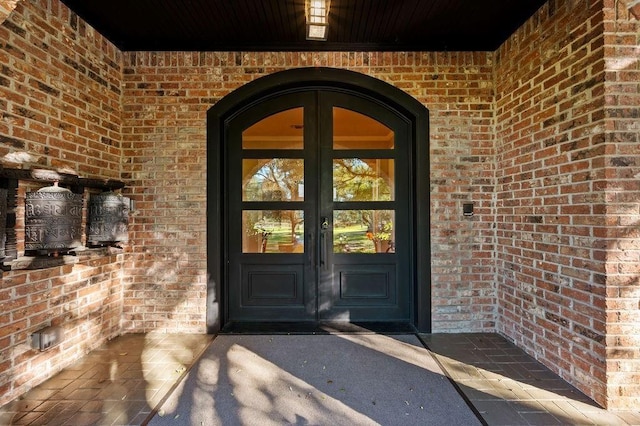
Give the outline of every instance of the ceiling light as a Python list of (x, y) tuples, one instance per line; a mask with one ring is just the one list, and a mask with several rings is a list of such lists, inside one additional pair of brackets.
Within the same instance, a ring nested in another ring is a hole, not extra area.
[(328, 17), (330, 0), (306, 0), (306, 16), (307, 40), (325, 41), (327, 40), (328, 26)]

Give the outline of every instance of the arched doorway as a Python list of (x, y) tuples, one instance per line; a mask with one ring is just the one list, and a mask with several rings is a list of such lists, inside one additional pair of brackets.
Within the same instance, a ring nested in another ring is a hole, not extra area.
[(407, 323), (422, 331), (430, 331), (430, 288), (428, 178), (428, 111), (419, 102), (395, 87), (362, 74), (337, 69), (311, 68), (290, 70), (264, 77), (234, 91), (210, 109), (208, 115), (208, 326), (211, 333), (235, 323), (359, 323)]

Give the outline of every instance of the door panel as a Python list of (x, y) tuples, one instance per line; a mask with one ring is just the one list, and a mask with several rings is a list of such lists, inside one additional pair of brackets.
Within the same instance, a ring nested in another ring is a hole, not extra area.
[(408, 124), (395, 113), (372, 101), (351, 95), (317, 90), (311, 90), (268, 100), (238, 115), (229, 125), (227, 152), (227, 206), (228, 242), (227, 273), (228, 321), (411, 321), (411, 258), (409, 129)]
[[(341, 94), (322, 93), (319, 108), (321, 127), (327, 131), (320, 135), (321, 155), (321, 176), (319, 208), (321, 217), (330, 217), (333, 222), (327, 230), (320, 230), (332, 250), (327, 254), (327, 264), (319, 269), (319, 309), (318, 316), (320, 320), (377, 321), (409, 321), (411, 315), (410, 256), (409, 201), (408, 194), (409, 181), (408, 125), (396, 115), (374, 103), (365, 99)], [(396, 164), (406, 166), (398, 171)]]
[(288, 265), (283, 263), (275, 265), (273, 264), (266, 265), (248, 264), (242, 266), (242, 282), (247, 284), (242, 287), (243, 291), (242, 303), (246, 306), (287, 306), (294, 305), (303, 306), (304, 302), (303, 275), (303, 271), (301, 265)]
[(226, 154), (228, 207), (226, 213), (228, 228), (227, 291), (228, 321), (315, 321), (316, 273), (309, 259), (311, 252), (308, 234), (314, 232), (312, 224), (315, 217), (312, 200), (318, 197), (305, 184), (315, 172), (310, 151), (304, 146), (313, 127), (305, 122), (315, 108), (314, 93), (283, 96), (261, 103), (259, 108), (252, 108), (239, 115), (229, 123), (228, 131), (229, 137)]
[(335, 305), (355, 304), (362, 305), (369, 305), (373, 304), (384, 305), (392, 305), (396, 303), (396, 296), (397, 292), (395, 280), (395, 272), (393, 268), (389, 269), (386, 265), (372, 264), (362, 264), (356, 269), (352, 264), (344, 265), (336, 264), (333, 268), (338, 278), (339, 285), (336, 289), (340, 292), (334, 302)]

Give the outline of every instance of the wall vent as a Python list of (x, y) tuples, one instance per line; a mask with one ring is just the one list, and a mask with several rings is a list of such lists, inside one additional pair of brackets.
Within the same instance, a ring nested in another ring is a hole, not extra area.
[(39, 330), (35, 332), (31, 335), (31, 347), (37, 350), (44, 351), (59, 344), (63, 339), (63, 329), (58, 326), (50, 326)]

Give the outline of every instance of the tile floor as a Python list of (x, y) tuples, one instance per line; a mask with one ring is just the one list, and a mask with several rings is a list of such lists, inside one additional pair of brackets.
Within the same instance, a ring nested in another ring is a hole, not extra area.
[[(151, 333), (122, 336), (111, 341), (17, 400), (0, 408), (0, 425), (140, 425), (149, 420), (158, 404), (164, 400), (211, 341), (213, 337), (202, 335), (167, 335)], [(551, 425), (555, 424), (640, 425), (640, 412), (608, 412), (599, 408), (585, 396), (499, 335), (493, 334), (420, 335), (458, 388), (488, 425)]]
[(582, 393), (498, 334), (435, 334), (433, 335), (421, 335), (423, 342), (432, 352), (450, 377), (488, 425), (640, 425), (640, 410), (633, 412), (608, 412), (602, 409)]
[(126, 335), (116, 338), (90, 353), (81, 360), (16, 400), (0, 408), (0, 425), (141, 425), (150, 416), (153, 410), (174, 387), (212, 339), (209, 335), (171, 335), (150, 333)]

